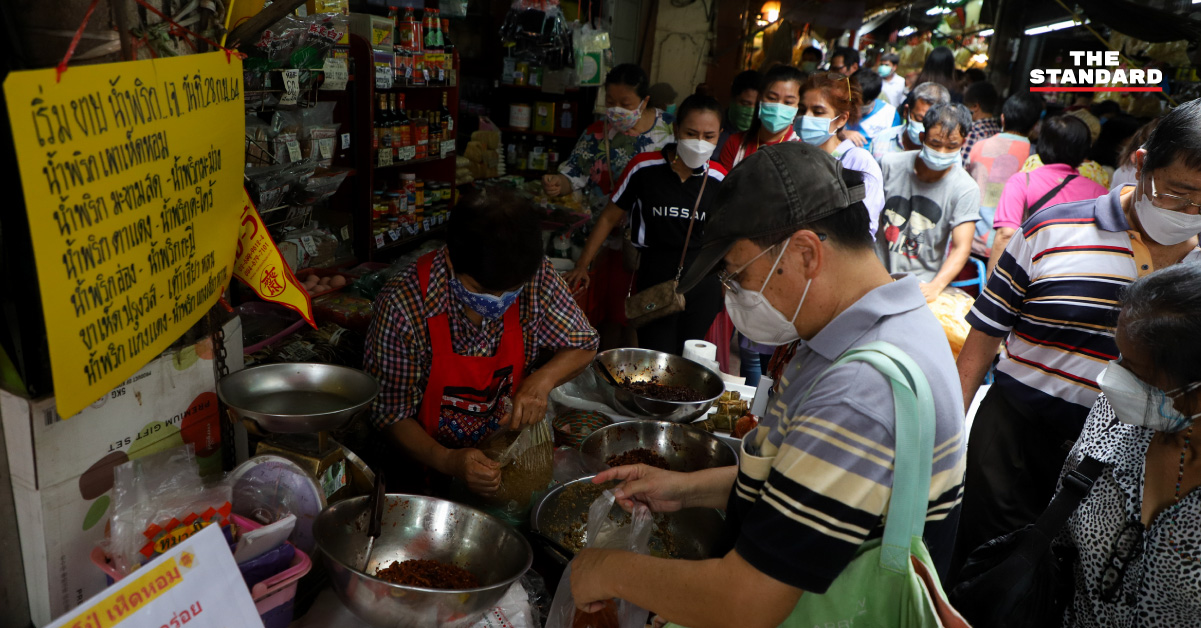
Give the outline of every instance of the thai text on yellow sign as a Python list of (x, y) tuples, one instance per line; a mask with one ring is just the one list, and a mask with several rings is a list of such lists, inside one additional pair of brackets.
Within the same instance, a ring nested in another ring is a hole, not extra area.
[(58, 408), (63, 417), (72, 416), (138, 371), (196, 322), (217, 301), (230, 278), (241, 208), (244, 137), (241, 60), (216, 51), (206, 54), (80, 67), (63, 74), (59, 83), (54, 69), (10, 73), (4, 87), (33, 242)]
[(243, 190), (239, 237), (235, 254), (234, 275), (252, 289), (260, 298), (281, 304), (297, 312), (311, 325), (316, 328), (312, 313), (310, 296), (299, 283), (288, 265), (283, 259), (275, 242), (269, 233), (248, 194)]
[(77, 616), (73, 625), (69, 619), (66, 624), (81, 628), (107, 628), (118, 625), (121, 621), (155, 600), (182, 581), (182, 577), (175, 559), (171, 558), (152, 569), (147, 569), (145, 574), (138, 573), (120, 584), (119, 588)]

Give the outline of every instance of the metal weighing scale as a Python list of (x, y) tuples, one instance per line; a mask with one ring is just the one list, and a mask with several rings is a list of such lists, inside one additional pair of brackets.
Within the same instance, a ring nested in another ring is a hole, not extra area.
[(362, 371), (340, 366), (311, 363), (281, 363), (248, 368), (223, 377), (217, 384), (218, 396), (251, 433), (264, 438), (255, 449), (256, 458), (267, 456), (288, 459), (315, 481), (327, 503), (370, 491), (373, 481), (370, 472), (357, 456), (329, 436), (328, 432), (344, 426), (357, 414), (367, 409), (378, 394), (379, 386), (375, 379)]

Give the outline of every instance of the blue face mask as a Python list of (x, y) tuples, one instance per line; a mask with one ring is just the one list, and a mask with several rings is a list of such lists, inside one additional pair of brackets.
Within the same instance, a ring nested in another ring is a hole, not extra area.
[(506, 292), (501, 295), (482, 294), (469, 291), (457, 278), (452, 276), (448, 281), (453, 295), (462, 303), (478, 313), (485, 319), (496, 319), (502, 317), (507, 310), (514, 304), (522, 290), (522, 287)]
[(782, 131), (792, 124), (798, 112), (798, 107), (778, 103), (761, 103), (759, 107), (759, 117), (765, 127), (772, 133), (778, 133)]
[(821, 145), (834, 135), (829, 129), (832, 119), (820, 118), (806, 115), (801, 117), (800, 132), (801, 139), (806, 143), (813, 145)]
[(877, 68), (877, 72), (879, 76), (886, 79), (890, 77), (893, 71), (891, 65), (878, 65)]
[(920, 134), (925, 131), (924, 123), (912, 120), (908, 122), (906, 132), (911, 143), (921, 145)]
[(939, 171), (943, 171), (961, 161), (961, 150), (957, 150), (952, 153), (945, 153), (937, 151), (928, 146), (923, 145), (919, 155), (923, 162), (933, 170)]

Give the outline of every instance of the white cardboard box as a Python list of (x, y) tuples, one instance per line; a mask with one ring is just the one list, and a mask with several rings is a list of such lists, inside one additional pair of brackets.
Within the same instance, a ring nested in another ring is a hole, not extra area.
[[(90, 552), (105, 535), (111, 508), (112, 467), (131, 459), (187, 443), (194, 444), (203, 470), (220, 470), (220, 421), (211, 353), (206, 340), (160, 356), (103, 398), (66, 421), (57, 415), (53, 397), (30, 400), (0, 391), (0, 416), (5, 432), (31, 616), (35, 625), (45, 625), (105, 588), (105, 576), (91, 563)], [(231, 372), (243, 368), (241, 320), (236, 317), (225, 325), (226, 364)]]

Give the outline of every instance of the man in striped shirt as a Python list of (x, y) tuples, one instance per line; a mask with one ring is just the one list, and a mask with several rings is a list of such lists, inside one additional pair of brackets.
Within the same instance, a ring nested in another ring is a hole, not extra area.
[[(889, 381), (873, 367), (859, 362), (829, 368), (844, 352), (877, 340), (893, 344), (911, 357), (928, 380), (935, 406), (934, 449), (924, 537), (936, 565), (948, 564), (958, 514), (964, 455), (962, 407), (948, 342), (913, 276), (890, 276), (874, 254), (868, 231), (862, 177), (814, 146), (789, 142), (761, 149), (732, 171), (718, 194), (701, 251), (680, 285), (685, 291), (719, 263), (734, 324), (752, 340), (776, 344), (805, 339), (782, 379), (782, 390), (757, 428), (743, 438), (740, 466), (677, 474), (641, 465), (619, 467), (598, 475), (595, 481), (625, 480), (615, 491), (627, 509), (634, 498), (662, 511), (693, 507), (726, 508), (726, 542), (709, 560), (682, 561), (608, 550), (583, 550), (572, 563), (572, 591), (580, 608), (618, 596), (689, 628), (779, 626), (803, 596), (825, 594), (864, 543), (881, 537), (893, 484), (897, 421)], [(878, 594), (864, 603), (899, 608), (899, 601)]]
[(1004, 251), (985, 290), (966, 318), (973, 327), (957, 360), (965, 407), (969, 407), (1003, 340), (1006, 346), (996, 369), (996, 381), (982, 401), (971, 430), (962, 519), (952, 569), (952, 579), (968, 553), (985, 542), (1033, 522), (1051, 499), (1062, 463), (1098, 394), (1097, 375), (1118, 353), (1113, 335), (1120, 289), (1156, 269), (1180, 262), (1196, 250), (1201, 218), (1201, 101), (1192, 101), (1168, 114), (1135, 157), (1138, 183), (1097, 198), (1061, 204), (1042, 210), (1026, 220)]

